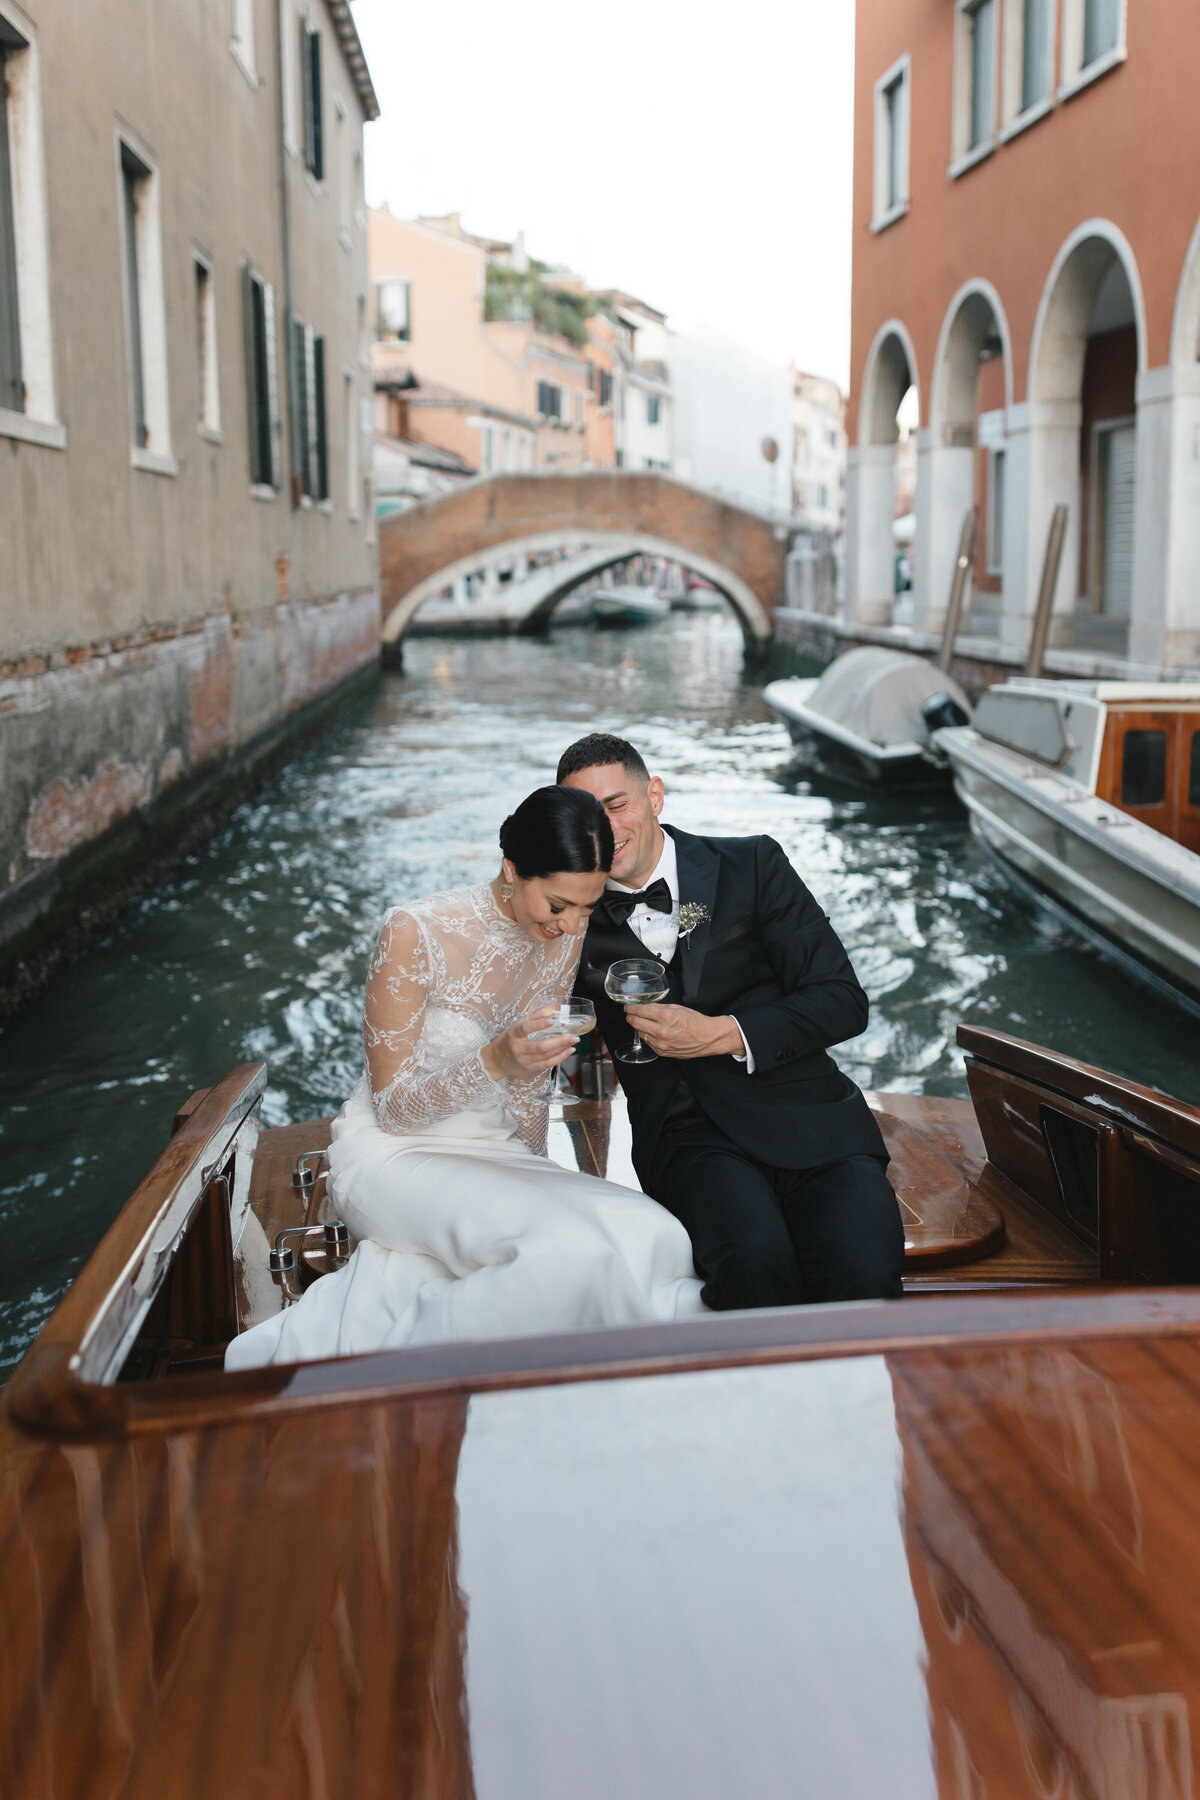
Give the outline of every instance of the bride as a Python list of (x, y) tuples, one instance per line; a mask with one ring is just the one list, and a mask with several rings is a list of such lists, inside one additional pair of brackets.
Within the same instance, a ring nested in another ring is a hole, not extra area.
[(580, 788), (544, 787), (529, 795), (500, 828), (501, 874), (489, 883), (439, 894), (392, 911), (385, 920), (369, 968), (364, 1011), (365, 1073), (333, 1124), (329, 1182), (333, 1206), (360, 1242), (346, 1266), (311, 1285), (301, 1301), (235, 1338), (225, 1355), (228, 1370), (329, 1357), (412, 1344), (519, 1335), (704, 1313), (687, 1232), (671, 1214), (641, 1193), (561, 1167), (545, 1156), (547, 1074), (577, 1039), (532, 1037), (571, 990), (589, 914), (605, 887), (614, 852), (611, 827), (600, 803)]

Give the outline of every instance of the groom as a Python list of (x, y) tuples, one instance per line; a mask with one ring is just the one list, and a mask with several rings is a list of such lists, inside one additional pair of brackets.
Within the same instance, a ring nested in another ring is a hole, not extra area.
[[(630, 1043), (634, 1026), (660, 1059), (642, 1065), (617, 1062), (632, 1124), (634, 1165), (644, 1190), (678, 1217), (689, 1232), (705, 1303), (719, 1310), (901, 1295), (903, 1232), (880, 1131), (860, 1092), (826, 1053), (828, 1047), (862, 1032), (869, 1004), (837, 935), (773, 838), (707, 838), (659, 825), (665, 790), (634, 747), (619, 737), (593, 733), (568, 747), (558, 765), (558, 782), (589, 790), (607, 809), (616, 847), (611, 879), (589, 923), (576, 986), (593, 1001), (604, 1038), (612, 1050)], [(663, 1005), (623, 1008), (604, 995), (604, 975), (612, 961), (647, 954), (667, 963), (671, 994)]]

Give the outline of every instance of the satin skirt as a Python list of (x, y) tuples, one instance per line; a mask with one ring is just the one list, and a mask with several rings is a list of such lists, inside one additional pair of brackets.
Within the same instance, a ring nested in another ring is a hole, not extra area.
[(511, 1124), (500, 1110), (443, 1121), (434, 1133), (400, 1137), (380, 1129), (363, 1082), (335, 1120), (330, 1156), (331, 1205), (359, 1241), (346, 1267), (315, 1282), (300, 1301), (238, 1336), (226, 1351), (227, 1370), (328, 1358), (402, 1346), (512, 1336), (685, 1317), (705, 1313), (687, 1231), (670, 1213), (642, 1193), (571, 1170), (540, 1157), (511, 1135)]

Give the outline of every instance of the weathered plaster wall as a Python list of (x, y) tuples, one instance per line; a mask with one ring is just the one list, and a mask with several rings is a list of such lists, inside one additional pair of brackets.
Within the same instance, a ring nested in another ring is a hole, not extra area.
[[(47, 319), (60, 429), (54, 441), (31, 441), (0, 419), (0, 988), (32, 925), (39, 945), (92, 905), (88, 887), (120, 888), (125, 864), (153, 854), (266, 754), (301, 717), (379, 659), (378, 563), (370, 480), (366, 222), (361, 183), (366, 96), (340, 50), (337, 23), (321, 0), (281, 0), (252, 7), (252, 68), (232, 52), (229, 0), (149, 10), (138, 0), (83, 7), (22, 0), (39, 59), (50, 298)], [(119, 141), (130, 140), (154, 172), (163, 308), (145, 314), (161, 337), (166, 423), (151, 465), (134, 444)], [(324, 340), (329, 493), (315, 502), (291, 492), (286, 315), (289, 293), (296, 317)], [(275, 290), (279, 487), (252, 485), (243, 282), (245, 264)], [(299, 139), (300, 81), (296, 52), (302, 15), (320, 33), (326, 130), (323, 179), (309, 174)], [(206, 371), (197, 330), (197, 258), (208, 268), (216, 329)], [(218, 420), (206, 398), (214, 369)]]
[(63, 870), (106, 842), (123, 822), (139, 826), (138, 836), (151, 836), (168, 795), (249, 760), (263, 739), (378, 660), (379, 606), (374, 588), (319, 601), (278, 604), (254, 614), (219, 613), (175, 627), (155, 628), (0, 667), (0, 859), (5, 891), (0, 900), (0, 945), (21, 937), (61, 894)]

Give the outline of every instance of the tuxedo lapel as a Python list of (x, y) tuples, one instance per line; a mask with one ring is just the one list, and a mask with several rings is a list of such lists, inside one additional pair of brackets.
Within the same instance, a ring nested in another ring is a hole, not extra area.
[(718, 881), (719, 859), (701, 840), (675, 828), (664, 826), (675, 841), (680, 904), (697, 903), (704, 907), (707, 917), (685, 937), (681, 937), (679, 948), (682, 978), (682, 1001), (689, 1005), (697, 995), (711, 928)]

